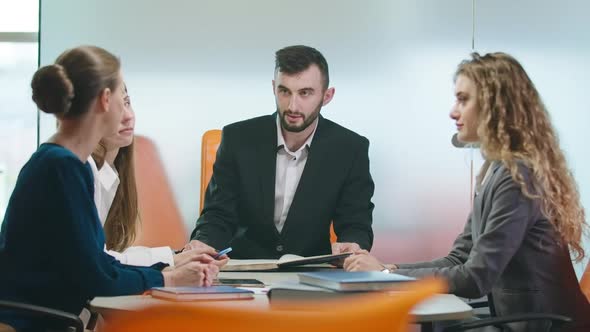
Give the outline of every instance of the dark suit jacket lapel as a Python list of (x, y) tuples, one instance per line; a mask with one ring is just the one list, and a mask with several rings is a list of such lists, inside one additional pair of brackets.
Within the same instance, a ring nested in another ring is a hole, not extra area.
[(276, 167), (276, 148), (277, 142), (276, 117), (276, 112), (269, 119), (268, 123), (265, 123), (263, 128), (260, 128), (260, 139), (257, 143), (257, 158), (258, 162), (255, 166), (259, 168), (252, 173), (258, 173), (260, 181), (261, 202), (262, 220), (263, 223), (270, 223), (277, 233), (274, 223), (275, 185)]
[[(329, 175), (325, 170), (326, 165), (329, 165), (329, 156), (326, 152), (328, 148), (329, 142), (326, 142), (326, 123), (320, 114), (318, 125), (312, 141), (306, 163), (299, 182), (282, 231), (280, 235), (285, 236), (288, 232), (292, 224), (289, 220), (297, 220), (303, 218), (308, 208), (305, 203), (307, 202), (314, 201), (313, 197), (315, 197), (314, 190), (314, 179)], [(292, 226), (296, 228), (297, 224)]]
[(474, 240), (482, 233), (485, 228), (485, 224), (483, 223), (484, 215), (485, 208), (489, 209), (488, 204), (492, 204), (489, 191), (494, 184), (496, 180), (497, 173), (498, 169), (502, 166), (502, 162), (497, 161), (491, 163), (488, 177), (485, 181), (480, 189), (479, 194), (475, 196), (472, 215), (475, 219), (472, 225), (472, 233), (475, 237)]

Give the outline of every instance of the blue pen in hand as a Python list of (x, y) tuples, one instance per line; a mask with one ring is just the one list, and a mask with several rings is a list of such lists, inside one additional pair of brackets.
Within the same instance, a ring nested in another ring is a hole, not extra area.
[(212, 258), (217, 259), (218, 259), (222, 256), (232, 251), (232, 248), (230, 247), (227, 248), (220, 251)]

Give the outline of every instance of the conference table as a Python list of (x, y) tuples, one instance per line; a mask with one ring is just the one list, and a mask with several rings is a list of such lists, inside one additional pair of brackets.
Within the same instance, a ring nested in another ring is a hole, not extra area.
[[(415, 323), (420, 325), (422, 331), (428, 332), (433, 330), (433, 323), (438, 321), (459, 320), (468, 318), (472, 316), (472, 307), (456, 296), (451, 294), (439, 294), (417, 305), (411, 312)], [(132, 295), (130, 296), (104, 297), (96, 297), (90, 303), (90, 309), (102, 315), (108, 323), (109, 315), (127, 311), (135, 311), (150, 306), (170, 303), (169, 301), (153, 298), (148, 295)], [(280, 284), (298, 282), (298, 272), (219, 272), (219, 278), (244, 279), (258, 279), (270, 287)], [(186, 302), (186, 304), (196, 303), (200, 306), (209, 306), (226, 308), (231, 307), (242, 308), (271, 309), (271, 304), (265, 292), (268, 288), (257, 290), (248, 288), (255, 291), (254, 300), (248, 300), (208, 301)]]

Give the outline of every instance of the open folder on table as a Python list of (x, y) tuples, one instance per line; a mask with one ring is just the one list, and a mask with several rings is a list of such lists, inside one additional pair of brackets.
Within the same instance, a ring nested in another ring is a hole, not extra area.
[(329, 263), (333, 262), (351, 255), (351, 253), (344, 253), (340, 254), (335, 254), (304, 257), (296, 255), (288, 254), (281, 256), (278, 260), (272, 259), (250, 259), (246, 260), (236, 259), (230, 259), (227, 265), (221, 268), (221, 271), (259, 271), (278, 270), (282, 268), (298, 267), (311, 265), (319, 267), (330, 267)]

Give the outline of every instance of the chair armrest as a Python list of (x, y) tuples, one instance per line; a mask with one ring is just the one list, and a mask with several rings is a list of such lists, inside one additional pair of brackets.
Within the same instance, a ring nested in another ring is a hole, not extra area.
[(468, 306), (469, 304), (472, 308), (476, 309), (477, 308), (484, 308), (489, 307), (489, 302), (486, 300), (480, 300), (482, 301), (477, 300), (479, 301), (475, 301), (467, 302)]
[(553, 314), (545, 314), (532, 313), (528, 314), (518, 314), (500, 317), (496, 317), (466, 322), (449, 326), (444, 329), (444, 332), (452, 332), (465, 331), (477, 328), (488, 326), (501, 325), (509, 323), (530, 321), (537, 320), (550, 320), (552, 325), (552, 330), (559, 330), (563, 325), (572, 321), (572, 319), (565, 316)]
[(0, 309), (7, 309), (29, 316), (37, 318), (45, 322), (54, 322), (66, 327), (74, 327), (76, 332), (84, 332), (84, 326), (82, 320), (77, 316), (73, 314), (59, 310), (18, 302), (0, 300)]

